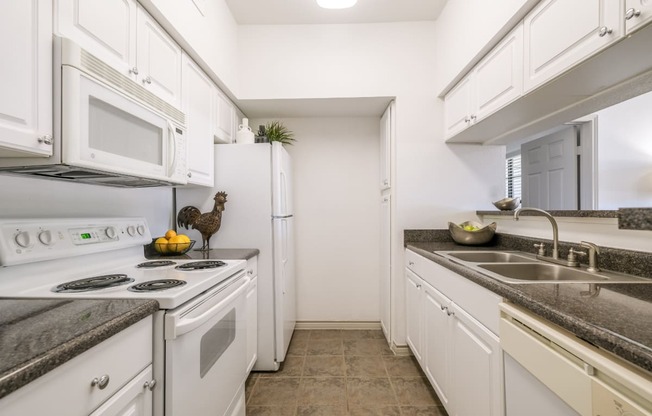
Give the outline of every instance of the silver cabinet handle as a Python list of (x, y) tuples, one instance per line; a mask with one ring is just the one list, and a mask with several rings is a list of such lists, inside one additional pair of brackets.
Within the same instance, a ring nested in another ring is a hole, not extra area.
[(101, 390), (105, 389), (108, 386), (110, 379), (109, 375), (105, 374), (98, 378), (94, 378), (91, 382), (91, 386), (94, 387), (96, 386)]
[(448, 310), (448, 307), (441, 305), (440, 308), (443, 312), (444, 311)]
[(613, 31), (605, 26), (604, 26), (600, 28), (598, 33), (600, 37), (603, 37), (607, 35), (607, 34), (611, 34)]
[(630, 20), (635, 17), (639, 17), (642, 11), (631, 8), (627, 10), (625, 16), (625, 20)]
[(416, 288), (418, 289), (422, 287), (422, 285), (420, 284), (416, 284)]
[(151, 77), (149, 76), (148, 76), (142, 80), (143, 83), (150, 84), (152, 83)]
[(446, 314), (449, 316), (453, 316), (455, 315), (453, 311), (452, 311), (448, 308), (446, 308)]
[(188, 178), (191, 178), (192, 177), (192, 173), (190, 172), (188, 172), (187, 175)]
[(413, 261), (409, 261), (408, 264), (410, 266), (414, 266), (414, 262)]
[(384, 182), (384, 185), (388, 185), (388, 180), (384, 180), (383, 184)]
[(468, 116), (464, 118), (464, 121), (467, 123), (469, 123), (471, 120)]
[(147, 381), (144, 383), (143, 388), (149, 389), (152, 392), (156, 385), (157, 384), (155, 379), (150, 380), (152, 381)]
[(247, 272), (248, 275), (253, 276), (254, 272), (253, 274), (253, 269), (248, 269)]
[(41, 136), (37, 139), (39, 143), (42, 143), (48, 145), (52, 145), (53, 141), (53, 139), (52, 135), (48, 134)]
[(476, 115), (472, 115), (470, 116), (471, 120), (475, 120), (477, 118)]
[(137, 67), (132, 67), (134, 68), (130, 68), (129, 71), (130, 74), (138, 75), (139, 72)]

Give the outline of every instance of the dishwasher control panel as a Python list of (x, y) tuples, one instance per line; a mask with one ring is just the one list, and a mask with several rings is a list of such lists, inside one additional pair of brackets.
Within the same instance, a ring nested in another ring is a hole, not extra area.
[(647, 411), (640, 406), (635, 400), (627, 397), (615, 389), (600, 382), (593, 380), (592, 385), (592, 402), (593, 416), (651, 416), (652, 412)]

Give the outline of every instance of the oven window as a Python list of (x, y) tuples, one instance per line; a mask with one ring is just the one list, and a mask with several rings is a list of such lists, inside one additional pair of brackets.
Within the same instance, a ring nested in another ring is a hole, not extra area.
[(200, 377), (203, 378), (226, 350), (232, 344), (235, 339), (236, 331), (236, 309), (234, 308), (229, 312), (216, 324), (202, 336), (200, 348)]
[(161, 166), (163, 159), (163, 132), (161, 128), (111, 105), (93, 96), (89, 96), (89, 147), (100, 151), (146, 162)]

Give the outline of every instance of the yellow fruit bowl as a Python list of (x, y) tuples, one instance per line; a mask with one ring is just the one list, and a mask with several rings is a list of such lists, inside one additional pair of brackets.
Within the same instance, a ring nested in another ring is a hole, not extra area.
[(192, 249), (195, 243), (195, 240), (190, 240), (189, 242), (175, 243), (165, 243), (153, 242), (152, 244), (156, 252), (161, 254), (172, 255), (181, 255), (186, 253)]

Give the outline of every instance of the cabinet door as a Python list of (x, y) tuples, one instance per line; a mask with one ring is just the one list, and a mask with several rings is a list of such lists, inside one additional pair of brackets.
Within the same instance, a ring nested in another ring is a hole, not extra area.
[(446, 95), (444, 100), (445, 114), (445, 133), (446, 139), (465, 129), (471, 124), (472, 120), (471, 116), (472, 100), (473, 76), (471, 75), (463, 79)]
[(257, 323), (257, 297), (257, 276), (254, 276), (250, 282), (246, 297), (247, 311), (247, 375), (251, 371), (257, 359), (257, 334), (258, 330)]
[(60, 35), (70, 38), (86, 50), (125, 75), (130, 75), (134, 80), (138, 69), (134, 70), (136, 63), (137, 4), (135, 0), (57, 0), (57, 31)]
[(422, 316), (422, 288), (421, 279), (409, 270), (406, 269), (405, 289), (406, 311), (406, 340), (417, 360), (421, 363), (423, 358), (422, 355), (421, 324)]
[(137, 66), (139, 71), (138, 78), (146, 88), (170, 104), (178, 108), (181, 106), (181, 49), (154, 20), (150, 15), (139, 6), (138, 11), (138, 27)]
[(5, 1), (0, 3), (0, 48), (3, 52), (3, 61), (0, 67), (0, 140), (0, 156), (33, 155), (52, 156), (52, 145), (47, 143), (52, 137), (52, 32), (52, 2), (47, 0), (24, 0), (22, 1)]
[(502, 353), (497, 337), (453, 302), (449, 308), (452, 318), (452, 326), (451, 389), (453, 408), (452, 416), (498, 416), (504, 414), (503, 397)]
[(651, 21), (652, 21), (652, 1), (648, 0), (626, 0), (625, 10), (626, 30), (626, 34), (629, 34), (645, 25)]
[(382, 191), (391, 187), (391, 146), (393, 133), (392, 128), (393, 121), (394, 103), (391, 103), (381, 118), (380, 123), (380, 188)]
[(215, 99), (216, 112), (215, 113), (216, 118), (215, 122), (214, 139), (215, 143), (234, 143), (236, 126), (235, 121), (235, 108), (229, 100), (220, 90), (216, 88)]
[(381, 328), (388, 342), (390, 341), (390, 303), (391, 283), (390, 279), (391, 271), (391, 195), (386, 195), (381, 197), (380, 232), (380, 318)]
[(618, 39), (623, 35), (624, 23), (621, 17), (622, 4), (620, 0), (544, 0), (524, 18), (524, 59), (525, 65), (524, 86), (525, 92), (529, 91), (571, 68)]
[(187, 115), (187, 164), (189, 173), (188, 183), (213, 187), (214, 179), (214, 169), (213, 162), (214, 158), (212, 133), (213, 96), (215, 87), (207, 76), (201, 70), (187, 55), (183, 54), (182, 59), (182, 109)]
[(148, 386), (150, 385), (152, 378), (152, 366), (150, 365), (114, 395), (89, 416), (150, 416), (153, 414), (152, 409), (152, 393)]
[(451, 302), (448, 298), (429, 285), (424, 285), (424, 292), (424, 352), (424, 363), (423, 368), (425, 373), (443, 404), (448, 408), (450, 400), (450, 370), (455, 371), (455, 368), (450, 369), (450, 344), (451, 320), (448, 315)]
[(520, 23), (509, 35), (480, 62), (474, 71), (475, 81), (475, 99), (476, 107), (473, 113), (476, 117), (475, 121), (479, 121), (521, 96), (523, 89), (523, 27)]

